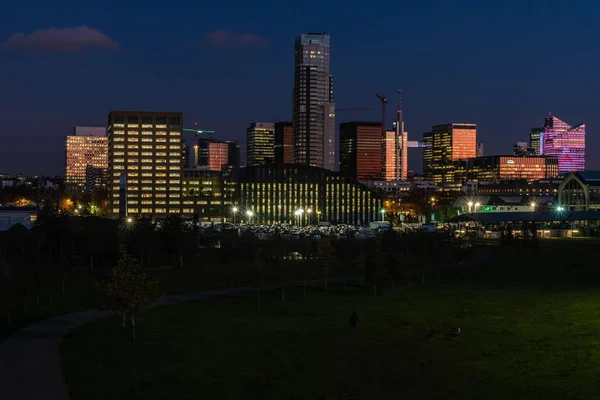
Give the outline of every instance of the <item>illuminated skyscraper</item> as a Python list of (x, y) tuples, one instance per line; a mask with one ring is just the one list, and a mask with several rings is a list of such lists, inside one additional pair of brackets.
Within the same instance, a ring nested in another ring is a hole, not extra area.
[(543, 136), (543, 128), (532, 128), (530, 134), (530, 140), (529, 145), (534, 149), (535, 155), (541, 155), (541, 139)]
[(540, 154), (558, 158), (559, 172), (575, 172), (585, 170), (585, 124), (581, 124), (573, 127), (561, 120), (549, 114), (545, 119), (544, 127), (540, 141)]
[(477, 157), (476, 128), (476, 124), (458, 123), (432, 126), (432, 131), (424, 134), (423, 168), (426, 177), (437, 182), (454, 182), (454, 168), (453, 161)]
[(74, 129), (74, 136), (66, 136), (65, 145), (65, 182), (67, 191), (72, 192), (84, 192), (86, 183), (86, 169), (88, 165), (94, 168), (99, 168), (105, 170), (108, 166), (108, 139), (106, 136), (106, 128), (100, 127), (86, 127), (76, 126)]
[(322, 33), (308, 33), (299, 35), (295, 38), (295, 78), (293, 96), (293, 116), (294, 158), (296, 163), (336, 170), (335, 155), (335, 106), (333, 100), (333, 79), (330, 73), (330, 36)]
[(373, 122), (355, 121), (340, 124), (340, 172), (359, 181), (370, 181), (381, 180), (382, 176), (382, 149), (381, 122)]
[(383, 164), (382, 179), (388, 181), (393, 181), (397, 180), (396, 173), (397, 144), (396, 137), (396, 130), (387, 130), (384, 137), (383, 142), (383, 147), (382, 151), (383, 159)]
[[(109, 150), (109, 171), (108, 175), (112, 214), (116, 216), (134, 215), (164, 217), (168, 214), (180, 214), (181, 207), (182, 136), (183, 113), (173, 112), (140, 112), (114, 111), (109, 114), (108, 128)], [(124, 183), (124, 188), (120, 189), (120, 181)], [(120, 203), (126, 200), (126, 206)]]
[(275, 138), (274, 123), (256, 122), (250, 125), (247, 129), (247, 144), (246, 148), (247, 154), (247, 166), (254, 166), (270, 164), (275, 162)]

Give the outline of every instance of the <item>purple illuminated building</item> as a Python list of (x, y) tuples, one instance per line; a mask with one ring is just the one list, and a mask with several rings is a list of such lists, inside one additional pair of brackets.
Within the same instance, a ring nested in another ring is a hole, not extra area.
[(585, 170), (585, 124), (581, 124), (573, 127), (561, 120), (551, 115), (546, 117), (543, 129), (540, 133), (540, 139), (539, 143), (540, 149), (540, 155), (558, 158), (559, 168), (559, 173), (566, 172), (575, 172)]

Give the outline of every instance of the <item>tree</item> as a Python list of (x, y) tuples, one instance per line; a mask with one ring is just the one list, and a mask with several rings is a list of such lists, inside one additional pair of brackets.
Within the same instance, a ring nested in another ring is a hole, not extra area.
[(98, 285), (105, 299), (105, 305), (111, 309), (116, 311), (122, 316), (122, 326), (125, 327), (125, 318), (127, 313), (131, 313), (132, 339), (136, 340), (136, 335), (135, 314), (153, 304), (159, 298), (159, 286), (157, 281), (150, 280), (136, 260), (129, 256), (125, 248), (123, 246), (120, 251), (120, 257), (117, 265), (109, 272), (108, 279), (102, 282)]

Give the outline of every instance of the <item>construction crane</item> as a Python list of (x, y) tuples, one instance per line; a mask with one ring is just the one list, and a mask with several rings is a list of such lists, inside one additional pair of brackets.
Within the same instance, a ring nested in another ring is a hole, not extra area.
[(195, 139), (197, 139), (199, 134), (207, 134), (211, 135), (215, 133), (214, 132), (213, 130), (202, 130), (198, 129), (198, 122), (194, 122), (194, 127), (193, 129), (189, 128), (184, 128), (183, 131), (187, 132), (191, 132), (195, 134)]
[(382, 128), (382, 137), (386, 136), (385, 135), (386, 128), (385, 127), (385, 115), (386, 111), (385, 109), (388, 101), (384, 94), (382, 95), (375, 93), (376, 97), (381, 101), (382, 109), (382, 116), (381, 120)]

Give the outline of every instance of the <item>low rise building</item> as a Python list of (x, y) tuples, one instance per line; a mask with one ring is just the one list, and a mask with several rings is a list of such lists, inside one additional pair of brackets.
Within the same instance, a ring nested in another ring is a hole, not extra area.
[(600, 171), (580, 171), (566, 175), (558, 188), (558, 201), (561, 206), (571, 211), (595, 211), (600, 210)]

